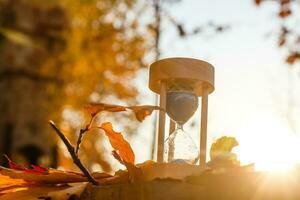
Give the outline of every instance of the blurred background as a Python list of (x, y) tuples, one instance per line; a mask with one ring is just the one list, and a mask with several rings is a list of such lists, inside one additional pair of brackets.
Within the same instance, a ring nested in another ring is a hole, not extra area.
[[(32, 164), (69, 169), (76, 169), (64, 146), (49, 127), (48, 120), (53, 120), (59, 125), (71, 142), (75, 143), (81, 128), (88, 123), (89, 116), (83, 109), (85, 105), (91, 102), (102, 102), (125, 105), (148, 104), (157, 104), (157, 97), (148, 88), (148, 65), (161, 58), (182, 56), (206, 60), (215, 66), (215, 91), (209, 97), (208, 147), (219, 137), (227, 135), (236, 137), (240, 144), (236, 151), (242, 164), (255, 162), (258, 169), (283, 168), (300, 162), (300, 2), (296, 0), (209, 0), (77, 0), (0, 0), (0, 155), (6, 154), (18, 163)], [(150, 116), (142, 123), (137, 122), (132, 113), (105, 113), (97, 118), (97, 122), (111, 121), (116, 129), (122, 132), (130, 142), (136, 155), (137, 163), (155, 158), (155, 133), (157, 112)], [(111, 156), (111, 147), (102, 132), (90, 131), (85, 137), (80, 150), (80, 156), (88, 169), (110, 172), (121, 167)], [(199, 135), (199, 110), (186, 125), (186, 129), (197, 142)], [(7, 165), (6, 160), (0, 157), (0, 165)]]

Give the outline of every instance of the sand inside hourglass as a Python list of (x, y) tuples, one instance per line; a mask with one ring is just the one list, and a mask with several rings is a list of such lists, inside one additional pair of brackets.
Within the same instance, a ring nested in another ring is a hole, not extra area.
[(166, 110), (170, 118), (174, 120), (177, 123), (182, 125), (187, 122), (197, 109), (198, 105), (198, 97), (194, 94), (189, 92), (183, 91), (170, 91), (166, 93), (168, 94), (167, 95)]
[(194, 94), (190, 92), (184, 91), (169, 91), (167, 94), (167, 103), (166, 110), (170, 118), (176, 122), (177, 126), (176, 130), (169, 136), (165, 143), (165, 148), (164, 159), (166, 162), (196, 164), (199, 156), (199, 152), (197, 147), (193, 140), (188, 133), (184, 132), (183, 128), (183, 124), (187, 122), (197, 109), (198, 105), (198, 97)]

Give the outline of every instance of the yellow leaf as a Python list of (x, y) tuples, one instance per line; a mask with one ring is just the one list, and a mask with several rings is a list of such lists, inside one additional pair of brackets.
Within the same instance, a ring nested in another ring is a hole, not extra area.
[(219, 156), (223, 156), (231, 152), (234, 147), (238, 146), (238, 144), (237, 140), (233, 137), (230, 137), (224, 136), (220, 138), (216, 140), (216, 142), (212, 144), (210, 151), (210, 156), (211, 160), (213, 160)]
[(8, 39), (18, 44), (25, 45), (23, 46), (35, 47), (36, 45), (29, 36), (26, 35), (21, 32), (9, 29), (1, 28), (0, 29), (0, 34), (1, 34)]

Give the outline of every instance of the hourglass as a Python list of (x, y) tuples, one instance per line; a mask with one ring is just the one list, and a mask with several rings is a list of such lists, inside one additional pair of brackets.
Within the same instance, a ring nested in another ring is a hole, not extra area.
[[(159, 111), (157, 153), (157, 162), (196, 164), (200, 158), (200, 165), (204, 168), (206, 161), (206, 148), (207, 126), (207, 116), (208, 94), (214, 91), (214, 69), (212, 65), (204, 61), (188, 58), (166, 58), (153, 63), (150, 67), (149, 88), (160, 95), (159, 105), (164, 111)], [(194, 114), (198, 107), (198, 97), (201, 97), (201, 111), (200, 146), (200, 153), (197, 147), (196, 143), (192, 138), (190, 134), (184, 131), (183, 126)], [(165, 139), (165, 110), (170, 118), (170, 124), (169, 137)]]
[(199, 157), (199, 152), (197, 146), (190, 135), (184, 131), (183, 126), (192, 116), (198, 107), (198, 98), (193, 92), (192, 81), (186, 81), (175, 79), (167, 83), (166, 107), (166, 111), (171, 120), (176, 123), (176, 129), (172, 132), (168, 138), (164, 143), (164, 161), (169, 162), (194, 164), (198, 161)]

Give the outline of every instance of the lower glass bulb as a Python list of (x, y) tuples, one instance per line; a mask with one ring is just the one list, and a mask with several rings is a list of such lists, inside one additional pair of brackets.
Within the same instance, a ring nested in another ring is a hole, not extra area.
[(179, 126), (168, 138), (165, 142), (164, 145), (164, 162), (171, 163), (179, 163), (196, 164), (198, 160), (199, 156), (199, 151), (196, 145), (193, 140), (188, 133), (187, 133), (181, 128), (183, 127), (179, 125)]

